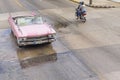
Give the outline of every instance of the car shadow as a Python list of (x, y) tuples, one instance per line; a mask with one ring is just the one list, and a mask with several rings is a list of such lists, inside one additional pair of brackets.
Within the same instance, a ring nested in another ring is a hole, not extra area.
[(48, 62), (52, 61), (56, 61), (57, 59), (57, 54), (53, 48), (52, 49), (52, 45), (48, 44), (44, 44), (40, 45), (37, 45), (27, 46), (20, 48), (17, 49), (17, 54), (21, 67), (21, 68), (25, 68), (39, 65), (39, 64)]

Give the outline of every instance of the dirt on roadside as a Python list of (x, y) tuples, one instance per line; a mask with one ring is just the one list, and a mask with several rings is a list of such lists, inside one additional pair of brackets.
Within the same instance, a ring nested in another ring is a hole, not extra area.
[[(120, 2), (117, 2), (109, 0), (92, 0), (92, 4), (95, 5), (107, 6), (111, 6), (120, 7)], [(89, 4), (89, 0), (85, 0), (83, 1), (87, 4)]]

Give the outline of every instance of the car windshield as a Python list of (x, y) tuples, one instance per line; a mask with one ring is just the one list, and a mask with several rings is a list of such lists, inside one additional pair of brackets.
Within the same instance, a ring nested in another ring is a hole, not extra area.
[(34, 16), (30, 16), (26, 17), (21, 17), (17, 18), (16, 23), (18, 26), (22, 26), (34, 24), (42, 24), (43, 22), (43, 21), (42, 17)]

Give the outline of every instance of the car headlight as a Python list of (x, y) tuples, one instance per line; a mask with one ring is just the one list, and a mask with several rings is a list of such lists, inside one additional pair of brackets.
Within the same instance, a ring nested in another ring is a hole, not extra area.
[(28, 38), (18, 38), (18, 41), (24, 41)]
[(53, 37), (52, 33), (51, 35), (47, 35), (50, 37)]
[(23, 40), (26, 40), (28, 38), (23, 38)]

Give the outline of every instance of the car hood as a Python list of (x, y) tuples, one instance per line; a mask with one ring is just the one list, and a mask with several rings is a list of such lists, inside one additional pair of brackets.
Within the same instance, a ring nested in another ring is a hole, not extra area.
[(33, 24), (35, 25), (22, 26), (20, 26), (20, 31), (22, 35), (22, 37), (31, 37), (38, 36), (42, 36), (50, 34), (56, 33), (54, 29), (48, 25), (47, 24), (43, 24), (39, 25), (40, 24)]

